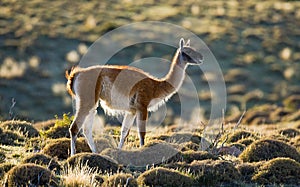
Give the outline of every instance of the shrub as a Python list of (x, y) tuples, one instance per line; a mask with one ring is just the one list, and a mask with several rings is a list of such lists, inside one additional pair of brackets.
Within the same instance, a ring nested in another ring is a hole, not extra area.
[(3, 163), (1, 164), (0, 165), (0, 178), (2, 179), (4, 177), (5, 173), (7, 173), (11, 168), (15, 166), (14, 164), (10, 163)]
[(242, 123), (254, 125), (267, 124), (269, 124), (273, 122), (270, 118), (269, 115), (270, 115), (270, 111), (272, 111), (276, 108), (275, 107), (274, 105), (265, 104), (267, 105), (263, 105), (255, 107), (254, 107), (250, 110), (246, 112), (243, 118)]
[(63, 171), (62, 169), (61, 177), (60, 186), (69, 187), (83, 187), (101, 186), (101, 185), (104, 181), (103, 177), (96, 173), (95, 169), (85, 166), (77, 165), (79, 166), (69, 167), (64, 167)]
[(287, 129), (283, 129), (279, 131), (279, 133), (289, 138), (292, 138), (297, 136), (300, 135), (300, 131), (296, 129), (292, 128), (285, 128)]
[(201, 161), (196, 161), (192, 162), (188, 168), (192, 175), (193, 174), (195, 179), (198, 183), (200, 185), (205, 185), (209, 186), (222, 185), (220, 184), (226, 185), (238, 183), (240, 181), (241, 177), (238, 171), (231, 162), (223, 160), (205, 160)]
[(25, 158), (22, 162), (23, 164), (28, 163), (32, 163), (46, 167), (51, 170), (55, 170), (55, 171), (59, 172), (61, 168), (59, 164), (56, 160), (49, 156), (41, 153), (35, 153)]
[(208, 151), (186, 151), (182, 153), (182, 161), (187, 162), (185, 163), (190, 163), (196, 160), (203, 160), (210, 159), (215, 160), (219, 158), (217, 157), (216, 156), (212, 154), (207, 152)]
[(196, 151), (200, 149), (200, 148), (199, 144), (194, 143), (190, 141), (189, 142), (185, 142), (179, 145), (181, 151), (185, 151), (192, 150)]
[(257, 172), (259, 168), (264, 162), (263, 160), (262, 162), (248, 163), (242, 163), (236, 166), (237, 169), (241, 176), (241, 179), (243, 182), (250, 183), (252, 182), (252, 178)]
[(137, 187), (138, 185), (136, 179), (135, 180), (131, 174), (120, 173), (109, 176), (107, 179), (106, 179), (102, 185), (102, 186), (109, 187), (121, 186), (132, 187)]
[(290, 140), (292, 141), (290, 142), (298, 151), (299, 153), (300, 151), (300, 136), (298, 136), (296, 137)]
[(178, 171), (171, 169), (164, 168), (160, 167), (159, 167), (147, 171), (140, 175), (137, 180), (139, 185), (152, 186), (167, 186), (165, 187), (174, 186), (193, 186), (194, 182), (192, 178)]
[(228, 146), (230, 147), (234, 147), (241, 151), (241, 152), (247, 147), (243, 144), (239, 143), (235, 142), (237, 143), (232, 143)]
[(75, 155), (69, 158), (68, 158), (66, 163), (71, 167), (77, 167), (86, 166), (91, 168), (95, 170), (96, 171), (104, 173), (105, 172), (113, 172), (113, 173), (117, 172), (118, 168), (118, 165), (115, 160), (112, 159), (106, 156), (101, 155), (93, 153), (78, 153), (80, 154), (75, 154)]
[(253, 138), (249, 137), (249, 138), (242, 139), (236, 142), (242, 144), (246, 146), (248, 146), (254, 142), (255, 140)]
[(275, 184), (273, 183), (280, 184), (287, 184), (300, 185), (300, 163), (295, 161), (295, 160), (288, 158), (274, 158), (274, 159), (268, 161), (268, 162), (264, 163), (257, 174), (252, 177), (253, 181), (262, 184)]
[(48, 141), (41, 137), (36, 137), (34, 138), (28, 139), (25, 143), (25, 149), (29, 152), (40, 152), (47, 143), (49, 143), (49, 139)]
[(20, 186), (43, 186), (41, 185), (50, 186), (58, 186), (58, 179), (54, 176), (52, 175), (51, 171), (41, 166), (34, 164), (21, 164), (14, 167), (10, 170), (7, 173), (6, 178), (4, 184), (9, 187)]
[(73, 119), (73, 117), (69, 117), (68, 114), (63, 114), (63, 118), (62, 119), (58, 119), (57, 115), (56, 117), (56, 121), (53, 127), (51, 127), (47, 130), (46, 131), (42, 131), (41, 133), (44, 137), (49, 138), (55, 139), (58, 138), (63, 138), (65, 137), (70, 138), (69, 129), (71, 123)]
[[(44, 153), (52, 157), (56, 157), (59, 159), (67, 159), (69, 155), (70, 149), (70, 139), (66, 138), (59, 138), (61, 139), (56, 139), (49, 142), (50, 143), (43, 148), (43, 153)], [(78, 153), (83, 152), (90, 152), (90, 149), (88, 145), (83, 138), (79, 138), (76, 142), (76, 150)]]
[(300, 155), (294, 147), (288, 144), (281, 141), (269, 139), (262, 139), (264, 140), (260, 140), (253, 143), (244, 150), (239, 157), (239, 158), (245, 162), (255, 162), (259, 161), (268, 160), (278, 157), (288, 157), (294, 159), (299, 162), (300, 160)]
[(29, 138), (38, 137), (39, 135), (39, 134), (38, 130), (33, 127), (32, 124), (26, 121), (12, 120), (8, 121), (6, 121), (0, 124), (0, 125), (3, 129), (7, 129), (13, 131), (18, 131), (22, 132), (22, 134)]
[(19, 146), (21, 141), (22, 143), (24, 140), (24, 138), (15, 133), (10, 131), (11, 130), (3, 130), (2, 133), (0, 131), (0, 144), (7, 145), (15, 146)]
[(300, 105), (300, 95), (292, 95), (290, 96), (285, 99), (284, 99), (283, 103), (286, 108), (293, 110), (297, 110)]
[(243, 139), (250, 137), (254, 137), (256, 136), (252, 133), (248, 131), (242, 130), (238, 130), (240, 131), (237, 131), (228, 135), (228, 137), (227, 142), (230, 143), (236, 142)]
[(0, 163), (1, 163), (5, 162), (6, 156), (4, 152), (0, 151)]
[(57, 121), (57, 119), (50, 119), (48, 120), (34, 123), (33, 125), (37, 130), (42, 131), (40, 130), (46, 131), (50, 129), (50, 128), (54, 126)]

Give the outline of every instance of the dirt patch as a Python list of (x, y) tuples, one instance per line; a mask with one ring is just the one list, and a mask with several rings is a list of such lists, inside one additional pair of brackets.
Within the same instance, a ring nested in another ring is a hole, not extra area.
[(131, 151), (127, 150), (112, 149), (108, 149), (104, 150), (101, 154), (106, 155), (114, 159), (120, 164), (122, 164), (126, 166), (130, 165), (137, 166), (156, 165), (162, 163), (175, 162), (181, 159), (181, 155), (180, 152), (171, 145), (166, 143), (157, 143), (150, 146), (144, 147), (140, 149)]

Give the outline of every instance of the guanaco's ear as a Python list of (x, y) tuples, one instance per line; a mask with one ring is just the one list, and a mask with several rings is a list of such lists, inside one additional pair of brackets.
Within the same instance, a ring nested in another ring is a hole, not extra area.
[(184, 44), (189, 47), (190, 47), (190, 39), (188, 39), (188, 41)]
[(179, 47), (182, 51), (184, 44), (185, 43), (183, 38), (181, 38), (179, 42)]

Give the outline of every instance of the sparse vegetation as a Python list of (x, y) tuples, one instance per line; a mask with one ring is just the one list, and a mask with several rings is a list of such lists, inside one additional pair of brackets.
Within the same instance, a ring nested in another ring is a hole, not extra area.
[(85, 187), (100, 186), (103, 182), (104, 181), (103, 177), (99, 176), (95, 170), (95, 169), (89, 167), (85, 165), (78, 165), (74, 167), (72, 167), (68, 166), (64, 167), (63, 172), (62, 170), (61, 177), (60, 186), (72, 187), (76, 187), (87, 186)]
[(242, 130), (238, 130), (240, 131), (237, 131), (228, 135), (228, 138), (226, 142), (229, 143), (237, 142), (250, 137), (255, 138), (256, 136), (252, 133), (248, 131)]
[(13, 131), (18, 131), (24, 135), (24, 136), (29, 138), (38, 137), (39, 135), (39, 134), (38, 130), (33, 127), (32, 124), (26, 121), (14, 120), (8, 120), (10, 121), (6, 121), (0, 124), (0, 128), (1, 126), (4, 130), (5, 129)]
[(78, 153), (80, 154), (75, 154), (75, 155), (67, 159), (66, 163), (68, 167), (76, 167), (85, 166), (89, 167), (95, 171), (102, 173), (115, 173), (117, 172), (119, 167), (116, 161), (109, 157), (93, 153)]
[(178, 171), (171, 169), (167, 169), (162, 167), (158, 167), (158, 168), (151, 169), (145, 172), (138, 177), (137, 182), (138, 180), (139, 185), (152, 186), (166, 186), (164, 187), (171, 186), (182, 186), (180, 187), (187, 186), (192, 186), (195, 184), (193, 179), (189, 176)]
[(300, 160), (300, 154), (295, 148), (288, 144), (284, 142), (276, 140), (268, 139), (262, 139), (264, 140), (259, 140), (253, 143), (245, 149), (239, 157), (241, 159), (245, 162), (255, 162), (259, 161), (268, 160), (279, 157), (286, 157), (291, 158), (299, 162)]
[(24, 137), (21, 136), (17, 133), (15, 133), (9, 130), (0, 130), (0, 144), (4, 145), (8, 145), (17, 146), (22, 144), (20, 143), (24, 141)]
[(186, 167), (184, 168), (189, 168), (190, 173), (192, 174), (199, 185), (206, 185), (210, 186), (221, 185), (232, 185), (237, 184), (242, 181), (241, 180), (241, 176), (238, 171), (231, 162), (222, 160), (215, 160), (217, 161), (209, 160), (205, 160), (201, 161), (195, 161), (190, 164), (190, 167)]
[(136, 179), (130, 174), (122, 173), (119, 173), (112, 175), (107, 178), (102, 185), (102, 186), (109, 187), (121, 186), (136, 187), (138, 186)]
[[(53, 157), (55, 157), (59, 159), (66, 159), (69, 157), (70, 149), (70, 139), (68, 138), (62, 138), (58, 139), (54, 139), (50, 141), (49, 142), (43, 149), (42, 152)], [(78, 153), (83, 152), (90, 152), (90, 148), (89, 147), (83, 138), (77, 140), (77, 145), (76, 143)]]
[(284, 129), (280, 130), (280, 131), (279, 133), (289, 138), (292, 138), (300, 135), (300, 131), (296, 129), (292, 128), (288, 128)]
[(50, 138), (54, 139), (68, 137), (68, 138), (70, 137), (69, 132), (69, 127), (73, 119), (73, 117), (69, 117), (68, 114), (63, 114), (63, 118), (62, 119), (58, 119), (57, 115), (56, 117), (56, 121), (53, 127), (51, 127), (45, 131), (41, 131), (42, 136), (47, 137), (45, 138)]
[(292, 159), (288, 158), (275, 158), (265, 163), (259, 168), (259, 169), (258, 173), (253, 176), (252, 180), (260, 184), (266, 184), (264, 185), (273, 184), (285, 184), (300, 185), (300, 163)]
[(3, 180), (5, 173), (6, 173), (12, 168), (16, 165), (9, 163), (1, 163), (0, 166), (0, 178), (2, 178)]
[(23, 164), (28, 163), (33, 163), (39, 165), (40, 165), (56, 172), (57, 173), (59, 173), (61, 169), (61, 167), (59, 163), (53, 158), (47, 155), (40, 153), (37, 153), (30, 155), (23, 160), (22, 162)]
[(187, 162), (185, 163), (190, 163), (197, 160), (205, 160), (209, 159), (216, 160), (219, 158), (217, 156), (210, 153), (206, 151), (186, 151), (182, 153), (182, 161)]
[(7, 172), (6, 177), (4, 184), (4, 185), (9, 187), (20, 186), (31, 186), (29, 185), (41, 186), (45, 185), (46, 186), (58, 186), (58, 180), (51, 172), (51, 171), (41, 166), (34, 164), (21, 164), (16, 166), (15, 166)]
[(260, 162), (256, 162), (250, 163), (249, 162), (238, 164), (236, 167), (239, 172), (241, 176), (241, 180), (245, 183), (247, 183), (249, 184), (253, 182), (252, 179), (252, 178), (257, 172), (259, 168), (264, 162), (264, 161)]

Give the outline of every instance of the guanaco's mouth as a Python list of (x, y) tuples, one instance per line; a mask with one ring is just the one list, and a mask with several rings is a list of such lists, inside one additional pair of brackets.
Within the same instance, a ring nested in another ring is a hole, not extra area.
[(197, 59), (198, 63), (198, 64), (202, 64), (204, 61), (204, 59), (205, 58), (201, 57)]

